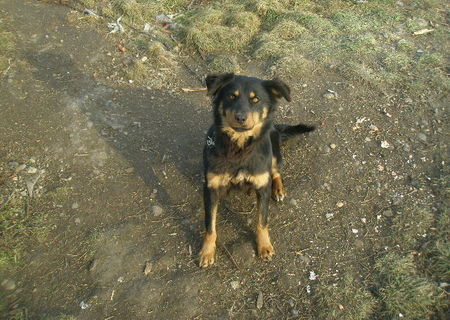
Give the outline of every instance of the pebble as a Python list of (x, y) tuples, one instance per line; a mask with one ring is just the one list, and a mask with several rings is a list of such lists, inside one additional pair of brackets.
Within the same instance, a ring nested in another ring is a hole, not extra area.
[(256, 307), (259, 309), (261, 309), (263, 306), (263, 294), (261, 290), (260, 292), (259, 290), (257, 299), (256, 303)]
[(230, 286), (231, 284), (231, 287), (235, 290), (239, 288), (240, 286), (240, 282), (235, 280), (236, 281), (231, 281)]
[(336, 205), (338, 208), (342, 208), (344, 206), (344, 202), (340, 201), (339, 202), (338, 201)]
[(309, 264), (311, 261), (312, 260), (308, 257), (304, 255), (301, 255), (299, 258), (300, 260), (306, 264)]
[(125, 172), (129, 174), (133, 173), (134, 172), (134, 168), (132, 167), (125, 169)]
[(77, 219), (76, 217), (74, 221), (76, 224), (80, 224), (81, 223), (81, 219), (77, 217)]
[(289, 202), (291, 205), (296, 207), (297, 205), (298, 204), (296, 199), (291, 199)]
[(18, 165), (15, 170), (17, 172), (19, 172), (25, 169), (26, 167), (26, 165), (24, 164), (20, 164), (22, 165)]
[(8, 164), (13, 167), (18, 167), (19, 165), (19, 163), (15, 161), (10, 161)]
[(386, 149), (390, 147), (390, 144), (386, 141), (381, 141), (380, 145), (382, 146), (380, 147)]
[(79, 208), (79, 204), (76, 202), (74, 202), (71, 207), (73, 209), (78, 209)]
[(28, 167), (27, 172), (29, 174), (33, 174), (37, 172), (37, 168), (33, 167), (29, 166), (31, 167)]
[(151, 273), (153, 268), (153, 264), (152, 263), (147, 261), (145, 264), (145, 266), (143, 271), (144, 275), (147, 275)]
[(309, 280), (316, 280), (317, 276), (314, 271), (310, 271), (309, 274), (310, 272), (309, 276)]
[(88, 268), (89, 271), (93, 271), (97, 266), (97, 261), (98, 260), (94, 259), (89, 263)]
[(403, 151), (408, 152), (412, 151), (411, 150), (410, 146), (408, 144), (404, 144), (403, 147)]
[(163, 213), (163, 209), (159, 206), (158, 205), (154, 205), (153, 207), (152, 205), (152, 211), (153, 215), (157, 217), (158, 216), (159, 216)]
[(423, 142), (427, 142), (427, 136), (425, 134), (421, 133), (417, 133), (417, 135), (416, 135), (419, 140)]
[(292, 308), (291, 313), (293, 316), (298, 316), (299, 315), (299, 311), (297, 309), (293, 309)]
[(391, 209), (388, 209), (384, 210), (382, 214), (386, 217), (390, 217), (393, 216), (393, 213)]
[(10, 290), (9, 291), (15, 290), (16, 286), (16, 284), (14, 280), (10, 279), (6, 279), (1, 282), (1, 286), (6, 290)]
[(327, 88), (327, 92), (323, 95), (324, 98), (332, 100), (330, 99), (337, 99), (337, 97), (338, 97), (336, 92), (332, 90), (328, 89)]
[(323, 149), (323, 152), (328, 153), (332, 150), (331, 149), (329, 146), (325, 146), (321, 149)]
[(335, 149), (337, 147), (336, 144), (332, 143), (332, 145), (331, 143), (329, 147), (332, 149)]
[(405, 101), (404, 99), (405, 103), (409, 104), (413, 103), (413, 100), (412, 99), (408, 97), (407, 99), (406, 97)]

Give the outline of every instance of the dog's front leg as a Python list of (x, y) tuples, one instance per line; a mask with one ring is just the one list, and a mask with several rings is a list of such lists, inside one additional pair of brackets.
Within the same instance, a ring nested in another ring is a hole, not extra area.
[(270, 261), (275, 252), (270, 240), (268, 224), (269, 204), (271, 188), (269, 183), (269, 185), (260, 189), (256, 191), (257, 197), (258, 222), (256, 229), (256, 238), (257, 250), (260, 257)]
[(199, 264), (202, 268), (210, 266), (214, 264), (215, 260), (216, 241), (217, 237), (216, 230), (216, 219), (220, 200), (219, 189), (210, 188), (205, 185), (204, 188), (204, 196), (205, 218), (205, 223), (206, 231), (203, 242), (203, 245), (199, 255)]

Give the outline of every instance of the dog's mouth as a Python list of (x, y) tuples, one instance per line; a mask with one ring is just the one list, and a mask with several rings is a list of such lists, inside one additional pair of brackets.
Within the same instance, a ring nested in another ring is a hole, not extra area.
[(252, 128), (238, 127), (231, 127), (234, 131), (239, 132), (244, 132), (249, 131), (253, 129), (253, 126)]

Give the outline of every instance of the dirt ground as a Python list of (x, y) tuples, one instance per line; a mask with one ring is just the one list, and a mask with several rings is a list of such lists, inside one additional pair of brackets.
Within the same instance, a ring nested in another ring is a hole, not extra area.
[[(289, 197), (282, 203), (271, 202), (271, 233), (277, 256), (269, 263), (255, 257), (253, 197), (234, 192), (223, 204), (218, 224), (219, 244), (216, 266), (200, 270), (197, 259), (203, 226), (201, 149), (211, 118), (209, 101), (204, 92), (183, 92), (181, 88), (202, 88), (203, 67), (199, 64), (181, 65), (163, 88), (145, 87), (126, 81), (118, 82), (106, 77), (122, 67), (128, 54), (116, 49), (117, 39), (92, 25), (69, 23), (67, 6), (33, 1), (2, 0), (0, 6), (2, 23), (16, 36), (15, 63), (2, 73), (0, 89), (0, 159), (3, 202), (9, 196), (27, 198), (24, 214), (38, 217), (27, 235), (20, 234), (24, 249), (15, 267), (1, 270), (3, 296), (8, 306), (3, 317), (9, 319), (318, 319), (314, 292), (320, 284), (337, 282), (348, 274), (369, 288), (373, 288), (374, 263), (381, 255), (402, 249), (406, 242), (392, 240), (392, 224), (396, 217), (419, 208), (437, 215), (444, 207), (435, 183), (448, 168), (448, 97), (436, 94), (431, 90), (418, 96), (405, 96), (400, 90), (385, 92), (348, 82), (334, 69), (287, 80), (293, 91), (293, 103), (282, 102), (276, 122), (317, 124), (318, 130), (284, 145), (283, 152), (285, 159), (284, 178)], [(258, 66), (250, 65), (252, 75), (264, 77)], [(428, 228), (419, 238), (424, 242), (430, 235)]]

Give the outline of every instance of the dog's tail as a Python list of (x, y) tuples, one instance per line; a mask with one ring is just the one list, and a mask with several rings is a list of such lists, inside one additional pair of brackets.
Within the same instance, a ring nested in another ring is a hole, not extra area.
[(275, 129), (279, 132), (282, 143), (283, 142), (297, 135), (309, 132), (315, 130), (315, 126), (310, 126), (302, 124), (294, 125), (295, 126), (283, 124), (275, 124)]

